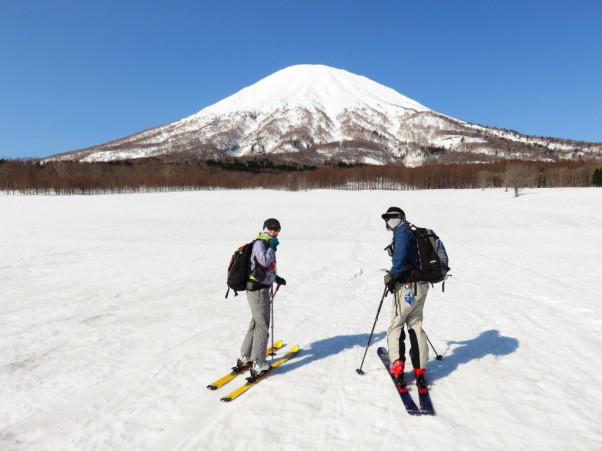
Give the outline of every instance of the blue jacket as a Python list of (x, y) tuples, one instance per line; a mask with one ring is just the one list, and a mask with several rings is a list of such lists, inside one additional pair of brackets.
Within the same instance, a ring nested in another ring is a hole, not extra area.
[(398, 277), (403, 273), (419, 266), (419, 261), (416, 241), (409, 227), (409, 223), (403, 222), (393, 230), (393, 246), (392, 267), (390, 272), (394, 277)]

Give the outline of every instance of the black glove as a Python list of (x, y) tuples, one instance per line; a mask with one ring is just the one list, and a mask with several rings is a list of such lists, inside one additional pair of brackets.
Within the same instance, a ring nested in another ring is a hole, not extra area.
[(286, 285), (286, 280), (284, 278), (277, 276), (276, 275), (275, 282), (279, 285)]
[(394, 292), (395, 288), (395, 284), (397, 280), (397, 278), (392, 275), (389, 271), (387, 271), (384, 277), (384, 284), (388, 287), (391, 292)]

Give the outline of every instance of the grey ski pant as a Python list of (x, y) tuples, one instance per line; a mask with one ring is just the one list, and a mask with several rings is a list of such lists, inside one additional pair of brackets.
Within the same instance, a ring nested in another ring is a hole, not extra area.
[(263, 288), (256, 291), (245, 291), (251, 311), (252, 318), (241, 348), (241, 353), (248, 357), (252, 361), (264, 362), (266, 358), (266, 352), (269, 335), (270, 313), (270, 292), (269, 288)]
[[(428, 282), (418, 282), (416, 285), (416, 292), (414, 295), (414, 284), (407, 285), (396, 283), (392, 311), (392, 316), (391, 323), (388, 329), (387, 340), (389, 351), (389, 355), (392, 362), (396, 360), (401, 360), (405, 361), (405, 341), (404, 325), (407, 325), (408, 333), (410, 337), (412, 364), (414, 368), (426, 369), (428, 360), (428, 349), (427, 336), (422, 327), (423, 311), (429, 286)], [(406, 301), (406, 295), (409, 291), (413, 294), (413, 300), (411, 304)]]

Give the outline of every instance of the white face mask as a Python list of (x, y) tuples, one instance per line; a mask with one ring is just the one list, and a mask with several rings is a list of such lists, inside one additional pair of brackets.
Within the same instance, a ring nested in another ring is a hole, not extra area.
[(387, 230), (393, 230), (398, 226), (401, 224), (401, 218), (390, 218), (390, 219), (386, 221), (386, 226)]

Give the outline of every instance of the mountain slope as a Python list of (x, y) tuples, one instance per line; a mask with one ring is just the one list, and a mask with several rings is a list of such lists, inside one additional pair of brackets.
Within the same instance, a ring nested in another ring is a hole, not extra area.
[(115, 141), (81, 150), (54, 156), (85, 161), (106, 161), (118, 159), (157, 156), (169, 159), (205, 159), (229, 156), (256, 156), (261, 155), (316, 162), (327, 160), (376, 163), (399, 162), (414, 166), (434, 161), (447, 162), (482, 162), (514, 158), (555, 161), (562, 159), (589, 158), (602, 159), (602, 144), (587, 143), (558, 139), (527, 136), (511, 131), (487, 128), (442, 115), (391, 89), (366, 78), (342, 70), (320, 65), (298, 65), (283, 69), (193, 115), (167, 125), (150, 129)]

